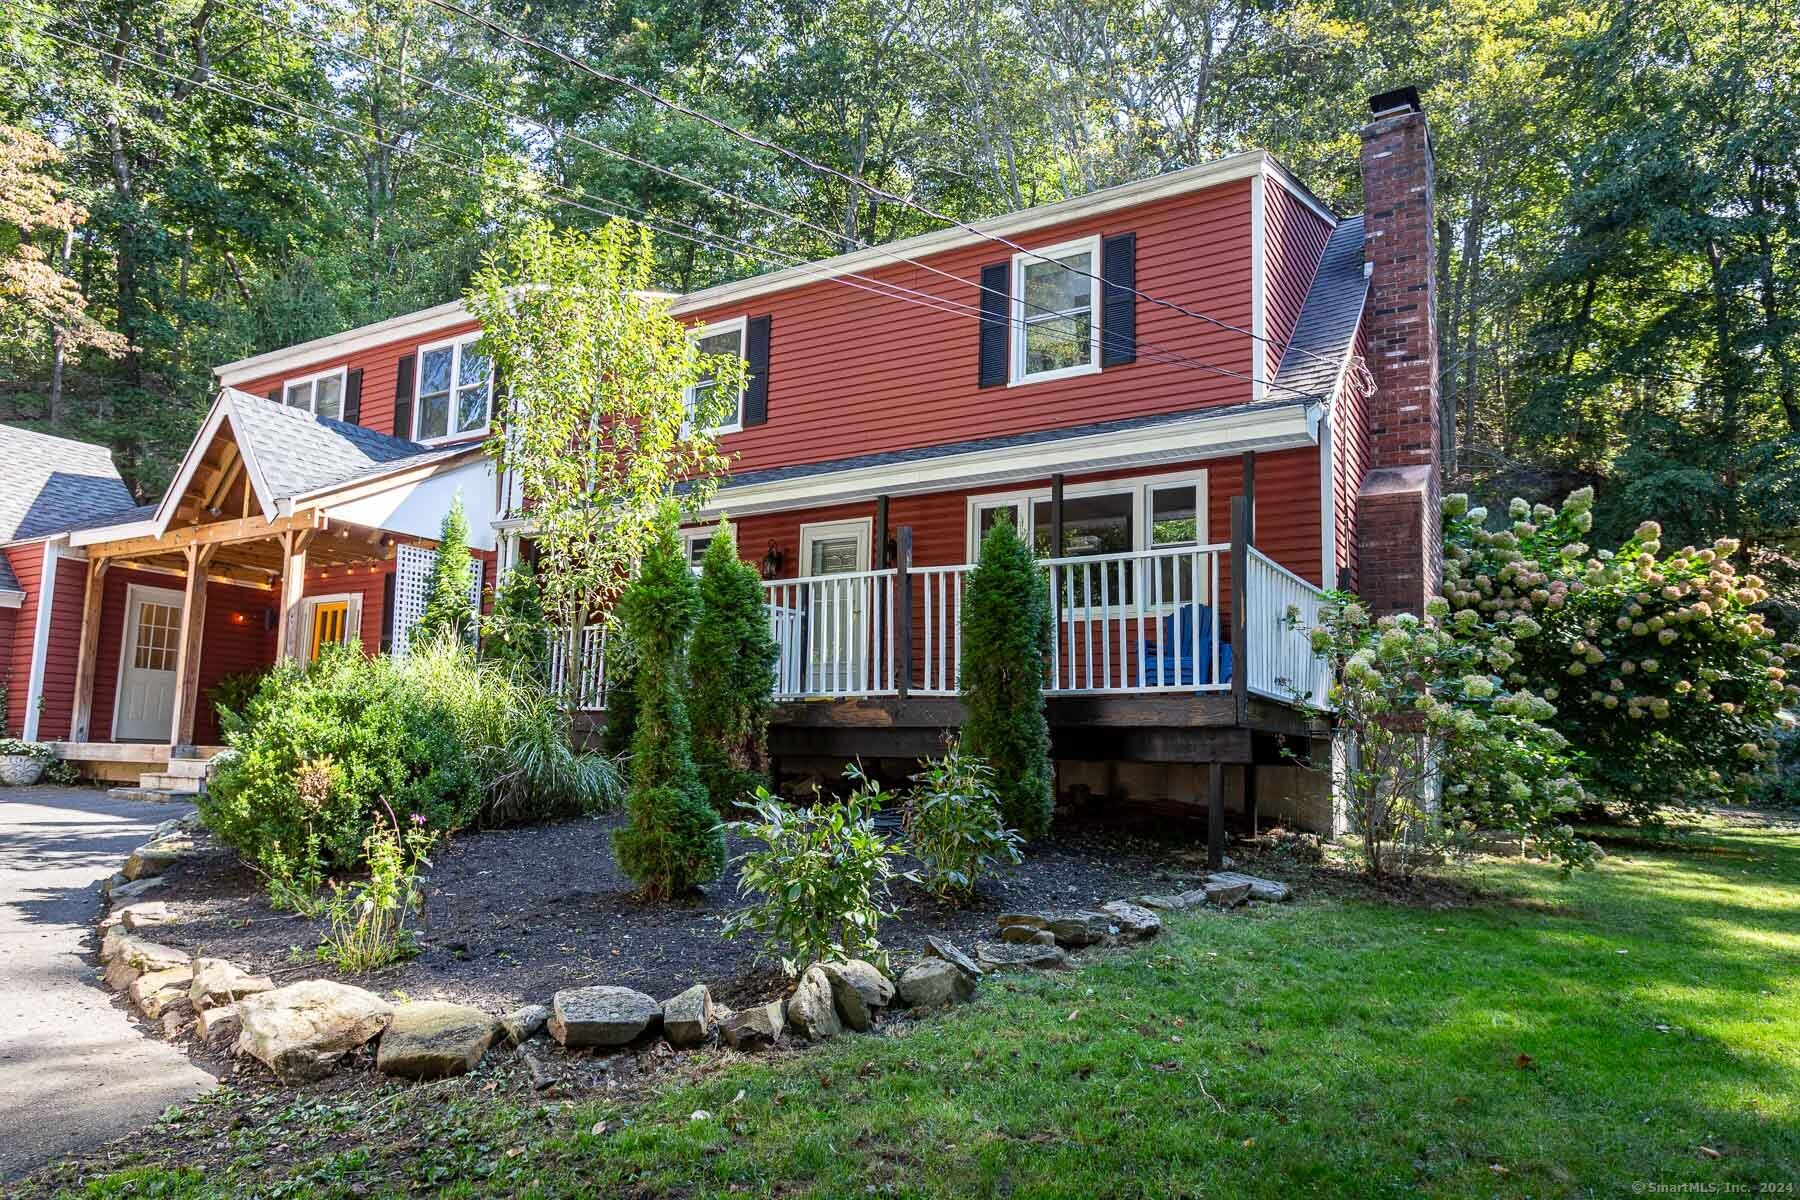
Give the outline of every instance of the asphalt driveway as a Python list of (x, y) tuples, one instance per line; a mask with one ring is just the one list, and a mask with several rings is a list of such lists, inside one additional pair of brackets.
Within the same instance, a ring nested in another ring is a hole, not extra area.
[(172, 1104), (188, 1100), (214, 1083), (179, 1050), (141, 1030), (100, 982), (92, 933), (102, 906), (98, 887), (158, 823), (188, 811), (184, 806), (116, 800), (89, 788), (0, 789), (0, 1180), (12, 1178), (76, 1148), (102, 1143), (141, 1127)]

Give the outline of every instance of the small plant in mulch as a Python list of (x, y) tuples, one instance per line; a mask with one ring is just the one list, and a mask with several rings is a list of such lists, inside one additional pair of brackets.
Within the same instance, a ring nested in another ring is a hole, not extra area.
[(365, 972), (389, 965), (417, 953), (417, 938), (406, 922), (422, 903), (416, 880), (420, 866), (430, 866), (427, 856), (436, 839), (421, 816), (415, 814), (405, 829), (391, 811), (377, 815), (364, 845), (370, 873), (366, 881), (353, 885), (335, 884), (333, 897), (325, 906), (332, 930), (316, 950), (317, 957), (348, 973)]
[(906, 876), (942, 901), (963, 905), (973, 897), (978, 882), (1000, 864), (1016, 865), (1022, 861), (1023, 838), (1004, 821), (991, 767), (982, 759), (963, 750), (954, 740), (943, 757), (927, 760), (922, 771), (912, 777), (916, 786), (908, 792), (903, 821), (910, 849), (922, 866)]
[(797, 976), (815, 962), (845, 959), (886, 959), (877, 935), (880, 922), (895, 914), (878, 899), (895, 873), (892, 863), (893, 845), (874, 827), (873, 815), (884, 799), (879, 785), (852, 766), (847, 773), (856, 786), (846, 798), (801, 807), (788, 804), (759, 787), (753, 804), (746, 805), (756, 816), (731, 825), (735, 833), (762, 844), (740, 857), (739, 892), (751, 901), (727, 920), (723, 936), (733, 938), (752, 932), (763, 935), (790, 976)]

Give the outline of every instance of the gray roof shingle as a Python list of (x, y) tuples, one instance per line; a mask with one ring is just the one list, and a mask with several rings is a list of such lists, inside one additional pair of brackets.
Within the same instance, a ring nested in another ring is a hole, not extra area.
[(273, 497), (290, 497), (466, 452), (470, 446), (428, 447), (364, 427), (322, 417), (228, 387), (224, 391), (238, 436), (247, 446)]
[(137, 503), (120, 478), (109, 448), (8, 425), (0, 425), (0, 543), (45, 536), (134, 508)]
[(1329, 238), (1294, 331), (1274, 378), (1275, 389), (1288, 388), (1330, 400), (1345, 358), (1354, 350), (1356, 335), (1370, 285), (1364, 271), (1364, 218), (1359, 215), (1342, 220)]

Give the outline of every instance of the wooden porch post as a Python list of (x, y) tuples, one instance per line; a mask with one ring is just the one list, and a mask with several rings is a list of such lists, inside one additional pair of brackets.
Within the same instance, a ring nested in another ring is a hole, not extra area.
[(1248, 514), (1246, 526), (1246, 540), (1250, 545), (1255, 545), (1256, 523), (1256, 451), (1245, 451), (1242, 456), (1242, 494), (1245, 498)]
[[(1050, 522), (1051, 526), (1051, 558), (1061, 558), (1064, 554), (1064, 477), (1060, 472), (1051, 476)], [(1025, 519), (1025, 526), (1020, 532), (1029, 546), (1034, 535), (1034, 517), (1028, 504)]]
[(876, 544), (874, 552), (874, 568), (883, 571), (893, 564), (889, 561), (887, 549), (889, 534), (889, 498), (885, 493), (876, 497), (875, 519), (876, 533)]
[(90, 736), (92, 701), (97, 668), (97, 650), (105, 576), (111, 562), (106, 557), (89, 556), (86, 588), (74, 689), (75, 694), (71, 725), (70, 740), (77, 743), (88, 741)]
[(282, 533), (283, 568), (278, 613), (277, 659), (301, 659), (298, 643), (301, 635), (299, 628), (299, 609), (304, 590), (304, 578), (306, 566), (306, 551), (312, 537), (312, 530), (289, 530)]
[(205, 617), (207, 570), (218, 544), (198, 544), (185, 547), (186, 575), (179, 635), (173, 719), (170, 741), (172, 749), (192, 745), (198, 697), (198, 677)]
[(1224, 772), (1227, 765), (1219, 760), (1210, 764), (1208, 796), (1208, 868), (1215, 871), (1223, 869), (1224, 847)]
[(1232, 497), (1230, 514), (1231, 528), (1231, 584), (1233, 664), (1231, 690), (1235, 705), (1236, 722), (1240, 727), (1248, 724), (1248, 691), (1247, 684), (1251, 649), (1247, 644), (1246, 584), (1249, 541), (1248, 537), (1249, 515), (1246, 497)]
[(912, 671), (913, 619), (913, 581), (911, 573), (913, 548), (913, 529), (904, 525), (897, 531), (896, 572), (896, 604), (899, 621), (897, 659), (895, 666), (895, 681), (898, 698), (904, 699), (909, 693)]

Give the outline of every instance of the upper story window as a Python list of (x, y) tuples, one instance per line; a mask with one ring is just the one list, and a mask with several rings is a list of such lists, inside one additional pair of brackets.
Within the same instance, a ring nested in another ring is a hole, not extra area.
[(1100, 239), (1096, 236), (1016, 255), (1013, 261), (1013, 333), (1011, 381), (1016, 384), (1089, 373), (1100, 370)]
[(303, 409), (319, 416), (337, 420), (342, 420), (346, 378), (346, 368), (340, 367), (306, 378), (286, 381), (282, 390), (283, 402), (289, 406)]
[[(709, 427), (707, 432), (717, 434), (737, 432), (742, 429), (743, 405), (744, 398), (741, 392), (727, 404), (713, 400), (717, 385), (710, 377), (705, 377), (688, 389), (685, 405), (688, 420), (691, 424), (696, 414), (704, 409), (716, 410), (721, 408), (725, 411), (720, 424)], [(700, 353), (708, 355), (736, 354), (745, 357), (746, 318), (740, 317), (725, 321), (709, 323), (694, 333), (696, 346)]]
[(413, 440), (427, 442), (486, 433), (489, 425), (493, 376), (491, 360), (474, 350), (479, 335), (423, 348), (418, 353), (418, 376), (414, 414)]

